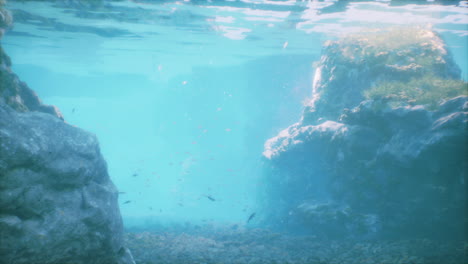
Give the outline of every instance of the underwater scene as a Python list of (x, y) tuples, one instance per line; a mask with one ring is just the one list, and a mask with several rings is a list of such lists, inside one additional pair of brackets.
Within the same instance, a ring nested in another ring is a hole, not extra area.
[(468, 1), (434, 0), (407, 1), (393, 0), (0, 0), (0, 264), (464, 264), (468, 263), (468, 206), (467, 202), (468, 136)]

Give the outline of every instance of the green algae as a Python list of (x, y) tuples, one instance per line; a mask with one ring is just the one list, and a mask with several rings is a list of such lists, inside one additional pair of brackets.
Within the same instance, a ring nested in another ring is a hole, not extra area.
[(441, 56), (446, 55), (445, 45), (440, 37), (430, 29), (419, 27), (395, 27), (391, 28), (370, 30), (348, 35), (339, 42), (339, 47), (343, 56), (351, 60), (364, 60), (369, 59), (386, 63), (387, 64), (396, 64), (400, 65), (412, 63), (425, 67), (431, 67), (435, 64), (444, 62)]
[(368, 99), (387, 102), (390, 106), (395, 107), (410, 105), (426, 105), (428, 110), (435, 110), (438, 108), (439, 104), (448, 99), (463, 95), (468, 95), (468, 83), (461, 80), (445, 79), (434, 77), (431, 75), (425, 75), (420, 78), (414, 78), (407, 82), (389, 81), (382, 82), (363, 92), (363, 95)]

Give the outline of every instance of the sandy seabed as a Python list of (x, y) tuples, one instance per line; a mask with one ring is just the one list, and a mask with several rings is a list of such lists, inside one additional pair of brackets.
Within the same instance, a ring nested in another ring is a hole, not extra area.
[(225, 228), (225, 229), (205, 229), (185, 231), (134, 231), (125, 233), (126, 245), (130, 248), (137, 264), (263, 264), (464, 264), (468, 263), (467, 258), (468, 242), (445, 242), (423, 239), (382, 241), (365, 241), (355, 242), (340, 240), (322, 240), (309, 236), (293, 236), (260, 229)]

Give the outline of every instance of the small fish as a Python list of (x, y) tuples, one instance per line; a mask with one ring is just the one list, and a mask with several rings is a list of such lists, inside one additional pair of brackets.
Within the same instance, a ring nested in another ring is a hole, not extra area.
[(205, 197), (214, 202), (215, 201), (217, 200), (212, 197), (213, 196), (208, 195), (204, 195)]
[(127, 204), (132, 202), (129, 200), (126, 201), (122, 204)]
[(126, 194), (126, 192), (118, 192), (118, 194)]
[(133, 173), (132, 176), (135, 177), (139, 175), (137, 173)]
[(255, 212), (251, 214), (248, 219), (247, 222), (248, 223), (255, 217), (256, 213)]
[(75, 108), (73, 108), (72, 111), (72, 113), (75, 113)]

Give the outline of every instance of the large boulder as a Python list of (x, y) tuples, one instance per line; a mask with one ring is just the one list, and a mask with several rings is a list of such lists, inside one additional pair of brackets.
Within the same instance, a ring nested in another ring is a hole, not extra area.
[[(92, 134), (64, 122), (59, 110), (52, 106), (43, 105), (35, 93), (10, 70), (11, 62), (0, 46), (0, 263), (11, 264), (75, 263), (134, 264), (130, 251), (123, 246), (123, 226), (118, 204), (118, 193), (108, 174), (106, 162), (101, 155), (97, 138)], [(8, 24), (5, 20), (7, 12), (2, 7), (3, 1), (0, 0), (0, 27), (4, 28)]]
[(108, 176), (106, 164), (100, 153), (98, 142), (94, 135), (67, 124), (55, 116), (39, 112), (19, 113), (1, 101), (0, 106), (0, 257), (0, 263), (133, 263), (130, 253), (122, 246), (122, 236), (123, 228), (117, 200), (118, 192)]
[[(388, 53), (413, 55), (409, 50), (419, 53), (422, 49), (439, 55), (428, 58), (424, 67), (400, 66), (401, 72), (394, 72), (388, 61), (382, 61), (377, 48), (373, 56), (367, 55), (366, 61), (376, 61), (379, 71), (374, 72), (372, 63), (363, 68), (342, 62), (362, 54), (362, 49), (370, 46), (368, 40), (377, 37), (366, 35), (365, 39), (350, 42), (349, 38), (329, 44), (327, 50), (334, 47), (329, 59), (327, 52), (323, 57), (317, 71), (314, 89), (315, 96), (306, 108), (302, 120), (266, 142), (264, 154), (267, 166), (263, 196), (266, 223), (291, 230), (298, 230), (329, 238), (369, 238), (422, 237), (463, 239), (465, 234), (466, 187), (468, 163), (466, 159), (468, 152), (467, 132), (468, 110), (467, 83), (453, 79), (459, 77), (459, 71), (437, 34), (427, 29), (409, 29), (415, 37), (420, 36), (420, 42), (414, 39), (405, 46), (398, 45), (390, 50), (384, 46)], [(385, 36), (378, 32), (379, 40)], [(395, 36), (393, 31), (386, 36)]]

